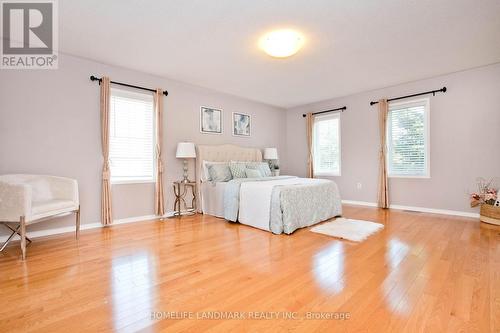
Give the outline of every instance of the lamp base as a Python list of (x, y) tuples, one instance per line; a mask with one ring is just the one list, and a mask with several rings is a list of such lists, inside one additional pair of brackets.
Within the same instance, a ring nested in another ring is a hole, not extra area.
[(182, 183), (189, 183), (191, 182), (188, 177), (188, 163), (187, 159), (184, 159), (183, 164), (183, 178)]

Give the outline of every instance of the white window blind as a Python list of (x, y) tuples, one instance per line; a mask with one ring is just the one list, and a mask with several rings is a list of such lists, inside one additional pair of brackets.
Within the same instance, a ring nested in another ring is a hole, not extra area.
[(313, 136), (313, 153), (314, 161), (313, 165), (314, 169), (314, 174), (320, 176), (340, 176), (340, 118), (338, 114), (330, 114), (328, 115), (315, 117), (314, 121)]
[(407, 102), (397, 103), (390, 103), (387, 124), (387, 157), (388, 175), (391, 177), (429, 177), (429, 99), (422, 99)]
[(139, 93), (116, 89), (111, 89), (110, 112), (110, 157), (111, 181), (115, 183), (124, 182), (146, 182), (154, 180), (154, 125), (153, 96), (150, 94)]

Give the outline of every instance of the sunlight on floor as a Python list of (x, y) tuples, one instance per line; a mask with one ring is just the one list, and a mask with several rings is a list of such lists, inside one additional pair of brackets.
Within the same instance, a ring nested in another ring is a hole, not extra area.
[(316, 280), (322, 288), (332, 291), (337, 294), (341, 292), (344, 288), (344, 282), (343, 278), (344, 272), (344, 245), (340, 242), (336, 242), (336, 243), (319, 252), (313, 259), (313, 272)]
[[(116, 258), (112, 263), (111, 281), (112, 285), (113, 320), (117, 329), (134, 322), (126, 322), (133, 317), (135, 323), (139, 320), (143, 322), (143, 328), (148, 326), (152, 323), (150, 319), (154, 304), (153, 295), (157, 292), (155, 291), (156, 279), (154, 267), (150, 262), (151, 259), (146, 251), (132, 256), (125, 256)], [(136, 323), (134, 324), (134, 328), (139, 329)]]

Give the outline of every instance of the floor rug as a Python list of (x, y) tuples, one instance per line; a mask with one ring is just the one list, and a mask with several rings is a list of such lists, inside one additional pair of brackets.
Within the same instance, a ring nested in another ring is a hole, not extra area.
[(331, 236), (356, 242), (360, 242), (365, 240), (373, 234), (384, 228), (383, 224), (376, 223), (367, 221), (342, 218), (338, 218), (333, 221), (318, 225), (310, 229), (313, 232)]

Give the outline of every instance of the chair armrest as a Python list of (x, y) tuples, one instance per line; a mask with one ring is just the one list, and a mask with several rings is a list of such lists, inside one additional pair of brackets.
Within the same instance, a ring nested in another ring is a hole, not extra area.
[(74, 179), (67, 178), (63, 177), (49, 176), (44, 176), (47, 180), (51, 189), (52, 194), (55, 199), (70, 200), (74, 202), (78, 205), (79, 203), (78, 182)]
[(12, 222), (19, 221), (21, 216), (29, 216), (31, 212), (31, 201), (32, 191), (30, 186), (23, 184), (5, 181), (0, 181), (0, 220), (5, 222), (9, 221)]

